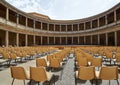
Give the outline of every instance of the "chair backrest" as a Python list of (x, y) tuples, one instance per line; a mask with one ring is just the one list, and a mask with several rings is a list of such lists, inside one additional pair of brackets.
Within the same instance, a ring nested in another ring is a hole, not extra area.
[(116, 62), (120, 62), (120, 53), (116, 53), (115, 58), (116, 58)]
[(99, 79), (107, 80), (111, 80), (118, 79), (118, 67), (116, 66), (108, 66), (104, 67), (101, 67), (100, 74), (99, 75)]
[(16, 59), (17, 57), (15, 53), (11, 53), (9, 54), (11, 59)]
[(95, 68), (92, 66), (87, 67), (85, 66), (81, 66), (78, 70), (78, 78), (84, 80), (91, 80), (95, 78)]
[(3, 52), (2, 54), (4, 59), (9, 59), (10, 57), (8, 52)]
[(12, 79), (13, 78), (23, 80), (29, 79), (28, 78), (28, 77), (23, 67), (19, 67), (13, 66), (11, 68), (10, 66), (11, 72)]
[(61, 66), (60, 64), (60, 60), (55, 58), (51, 58), (50, 61), (50, 65), (48, 66), (52, 67), (57, 68)]
[(87, 66), (88, 64), (87, 58), (83, 57), (81, 57), (80, 59), (79, 57), (78, 64), (76, 65), (81, 66)]
[(44, 81), (48, 80), (47, 79), (46, 71), (44, 67), (30, 67), (30, 79), (31, 79), (38, 82)]
[(37, 67), (44, 66), (42, 67), (47, 67), (47, 63), (45, 59), (43, 58), (37, 58), (36, 61), (36, 65)]
[(103, 66), (102, 65), (102, 59), (100, 58), (93, 58), (91, 62), (91, 65), (97, 67)]

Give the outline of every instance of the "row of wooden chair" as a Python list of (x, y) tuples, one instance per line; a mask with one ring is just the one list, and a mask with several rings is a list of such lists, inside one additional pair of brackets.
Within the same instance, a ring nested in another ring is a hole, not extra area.
[[(118, 85), (119, 85), (118, 76), (118, 67), (114, 66), (111, 66), (101, 67), (100, 71), (96, 71), (94, 66), (86, 67), (87, 66), (83, 66), (79, 67), (80, 68), (76, 71), (75, 78), (75, 84), (77, 84), (77, 80), (92, 80), (92, 84), (93, 84), (93, 80), (109, 80), (109, 85), (110, 85), (110, 80), (116, 80)], [(97, 82), (96, 83), (97, 85)]]
[(35, 55), (35, 52), (38, 56), (44, 52), (44, 53), (48, 53), (49, 51), (53, 52), (53, 51), (58, 49), (56, 48), (49, 48), (51, 47), (47, 48), (49, 47), (44, 48), (38, 47), (13, 47), (9, 48), (8, 47), (4, 48), (0, 48), (0, 52), (1, 56), (0, 60), (0, 64), (6, 62), (7, 62), (8, 66), (10, 66), (12, 60), (15, 60), (16, 65), (18, 60), (21, 62), (23, 62), (23, 60), (35, 59), (34, 58), (33, 56)]
[[(11, 71), (11, 75), (13, 79), (12, 81), (12, 85), (14, 84), (14, 81), (15, 79), (22, 80), (24, 81), (24, 85), (25, 85), (25, 79), (26, 80), (30, 80), (30, 81), (29, 85), (32, 85), (32, 83), (30, 82), (34, 81), (38, 82), (38, 85), (39, 85), (40, 82), (45, 82), (46, 81), (50, 82), (51, 78), (52, 80), (53, 74), (54, 73), (48, 72), (46, 71), (44, 67), (30, 67), (30, 71), (25, 71), (25, 69), (24, 68), (19, 66), (20, 67), (13, 66), (15, 67), (10, 67)], [(50, 83), (48, 84), (50, 85)]]

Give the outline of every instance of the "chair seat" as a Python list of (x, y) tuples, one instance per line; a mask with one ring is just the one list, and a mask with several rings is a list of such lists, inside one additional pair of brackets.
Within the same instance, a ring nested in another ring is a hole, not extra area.
[(6, 60), (2, 59), (0, 59), (0, 63), (6, 62)]
[(27, 79), (30, 79), (30, 73), (31, 72), (27, 71), (26, 72)]
[(100, 71), (95, 71), (95, 75), (97, 79), (99, 79)]
[(50, 72), (46, 72), (47, 77), (47, 81), (50, 81), (53, 75), (54, 74)]

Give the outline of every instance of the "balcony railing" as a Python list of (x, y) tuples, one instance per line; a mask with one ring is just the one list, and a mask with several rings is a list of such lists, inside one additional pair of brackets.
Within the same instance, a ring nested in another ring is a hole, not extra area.
[(17, 24), (13, 22), (5, 20), (4, 18), (0, 18), (0, 22), (11, 26), (19, 28), (24, 30), (28, 30), (36, 32), (44, 33), (55, 34), (72, 34), (70, 33), (75, 34), (84, 33), (88, 32), (86, 33), (96, 31), (98, 30), (105, 29), (109, 27), (116, 26), (114, 25), (120, 24), (120, 21), (114, 22), (110, 24), (105, 25), (97, 28), (90, 29), (78, 31), (71, 31), (67, 32), (59, 31), (61, 32), (57, 31), (51, 31), (36, 29), (32, 28), (24, 26), (24, 25)]

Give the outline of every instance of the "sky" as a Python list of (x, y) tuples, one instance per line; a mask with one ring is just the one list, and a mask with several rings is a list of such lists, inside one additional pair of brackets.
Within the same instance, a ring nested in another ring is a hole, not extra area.
[(70, 20), (86, 18), (103, 12), (109, 9), (118, 3), (120, 3), (120, 0), (5, 0), (17, 8), (23, 11), (28, 13), (29, 12), (35, 12), (45, 15), (49, 16), (51, 19), (60, 20)]

